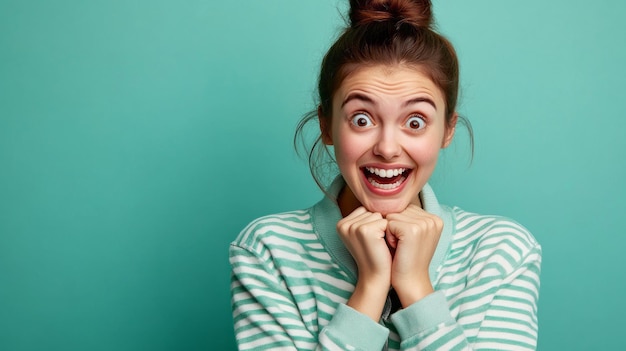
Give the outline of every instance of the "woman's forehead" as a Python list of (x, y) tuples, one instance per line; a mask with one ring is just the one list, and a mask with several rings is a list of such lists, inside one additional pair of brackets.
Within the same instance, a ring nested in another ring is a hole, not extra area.
[(439, 104), (444, 104), (444, 98), (441, 91), (428, 75), (423, 72), (423, 69), (404, 65), (376, 65), (361, 67), (349, 73), (341, 83), (334, 95), (335, 100), (343, 101), (350, 95), (356, 93), (371, 94), (373, 98), (377, 96), (389, 98), (405, 98), (409, 99), (413, 97), (417, 94), (426, 94), (431, 96)]

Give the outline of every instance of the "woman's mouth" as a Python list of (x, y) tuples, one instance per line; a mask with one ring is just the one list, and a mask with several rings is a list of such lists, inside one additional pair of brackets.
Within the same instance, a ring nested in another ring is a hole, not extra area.
[(412, 170), (407, 168), (398, 168), (386, 169), (371, 167), (364, 167), (362, 170), (366, 179), (374, 188), (388, 191), (399, 188), (407, 178)]

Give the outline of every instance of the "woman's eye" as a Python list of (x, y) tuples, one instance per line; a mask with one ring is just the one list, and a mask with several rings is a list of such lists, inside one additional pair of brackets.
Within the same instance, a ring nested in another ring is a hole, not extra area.
[(416, 130), (420, 130), (426, 126), (426, 123), (423, 117), (417, 115), (411, 117), (407, 120), (406, 125), (409, 129)]
[(372, 121), (371, 121), (370, 117), (363, 113), (359, 113), (355, 115), (354, 115), (351, 120), (352, 124), (358, 127), (367, 127), (373, 125)]

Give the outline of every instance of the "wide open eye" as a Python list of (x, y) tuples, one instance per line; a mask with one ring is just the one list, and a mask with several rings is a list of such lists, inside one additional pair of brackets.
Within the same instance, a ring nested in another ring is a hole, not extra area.
[(374, 125), (373, 124), (369, 116), (364, 113), (357, 113), (352, 117), (351, 122), (354, 126), (361, 127), (368, 127), (372, 125)]
[(407, 127), (412, 130), (419, 130), (423, 129), (426, 125), (426, 123), (424, 119), (421, 115), (414, 115), (409, 118), (406, 123), (406, 127)]

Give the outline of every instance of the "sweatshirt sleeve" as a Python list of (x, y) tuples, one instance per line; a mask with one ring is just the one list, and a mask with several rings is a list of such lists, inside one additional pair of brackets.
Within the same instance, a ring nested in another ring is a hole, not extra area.
[[(412, 305), (395, 313), (391, 318), (400, 336), (402, 350), (535, 350), (537, 341), (537, 306), (541, 257), (541, 248), (537, 244), (517, 262), (504, 261), (506, 255), (494, 254), (475, 268), (476, 274), (470, 277), (462, 293), (449, 302), (441, 291), (437, 291)], [(451, 309), (456, 309), (458, 314), (456, 319), (452, 317)]]
[(230, 245), (230, 261), (232, 269), (231, 280), (231, 294), (235, 334), (239, 350), (347, 350), (380, 351), (385, 343), (389, 334), (389, 330), (343, 304), (339, 304), (332, 318), (325, 327), (318, 331), (316, 326), (304, 322), (293, 292), (295, 287), (288, 287), (271, 260), (245, 248)]

